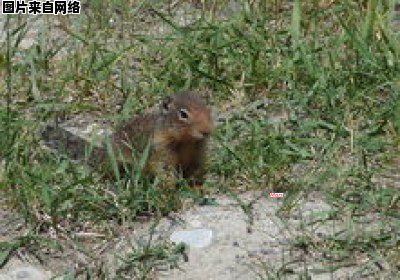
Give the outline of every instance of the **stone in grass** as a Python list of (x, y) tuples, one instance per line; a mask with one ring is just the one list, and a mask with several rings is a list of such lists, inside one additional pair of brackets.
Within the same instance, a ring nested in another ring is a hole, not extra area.
[(18, 266), (9, 271), (8, 275), (10, 279), (21, 280), (45, 280), (50, 279), (49, 275), (46, 273), (32, 266)]
[(210, 244), (212, 239), (213, 233), (211, 229), (201, 228), (197, 228), (199, 229), (187, 230), (182, 230), (176, 231), (171, 234), (170, 239), (173, 242), (177, 243), (181, 243), (181, 242), (189, 246), (190, 247), (199, 248), (203, 248), (209, 245)]

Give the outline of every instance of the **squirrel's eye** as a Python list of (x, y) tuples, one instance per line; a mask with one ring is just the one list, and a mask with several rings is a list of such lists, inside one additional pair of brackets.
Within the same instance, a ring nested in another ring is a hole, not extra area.
[(189, 117), (189, 112), (185, 109), (180, 109), (178, 113), (179, 118), (182, 120), (187, 120)]

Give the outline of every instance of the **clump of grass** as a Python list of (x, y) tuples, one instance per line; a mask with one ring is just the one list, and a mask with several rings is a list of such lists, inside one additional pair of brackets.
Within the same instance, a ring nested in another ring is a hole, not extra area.
[(185, 247), (182, 243), (177, 245), (165, 243), (160, 243), (140, 249), (133, 250), (124, 257), (121, 257), (122, 264), (117, 268), (115, 279), (148, 279), (155, 268), (159, 268), (170, 269), (178, 267), (178, 261), (185, 257)]
[[(253, 120), (251, 121), (235, 121), (227, 124), (221, 127), (218, 136), (219, 161), (214, 163), (211, 167), (211, 171), (219, 176), (229, 178), (225, 183), (224, 188), (235, 190), (241, 189), (245, 190), (265, 188), (272, 185), (276, 189), (286, 181), (285, 174), (292, 164), (303, 158), (307, 158), (307, 152), (300, 150), (293, 141), (298, 139), (293, 139), (285, 132), (280, 131), (263, 120)], [(220, 161), (226, 163), (221, 166)]]

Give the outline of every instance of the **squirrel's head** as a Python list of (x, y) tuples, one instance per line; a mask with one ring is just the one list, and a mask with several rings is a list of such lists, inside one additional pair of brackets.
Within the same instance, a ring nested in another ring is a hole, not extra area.
[(176, 137), (185, 138), (190, 138), (196, 141), (200, 141), (207, 140), (214, 128), (214, 122), (212, 117), (211, 110), (203, 100), (197, 95), (191, 92), (186, 92), (166, 97), (162, 100), (160, 109), (172, 131), (175, 133)]

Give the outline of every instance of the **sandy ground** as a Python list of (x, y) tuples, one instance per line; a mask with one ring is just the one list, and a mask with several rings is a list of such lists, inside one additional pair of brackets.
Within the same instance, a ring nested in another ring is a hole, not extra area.
[[(289, 249), (289, 245), (294, 239), (305, 232), (298, 229), (314, 211), (327, 210), (329, 206), (316, 197), (302, 203), (302, 214), (294, 215), (284, 220), (277, 217), (276, 212), (281, 203), (280, 198), (273, 198), (257, 193), (247, 193), (240, 196), (240, 200), (245, 203), (253, 201), (253, 207), (250, 215), (246, 215), (235, 199), (220, 195), (216, 199), (217, 205), (202, 206), (196, 205), (180, 214), (176, 213), (162, 219), (154, 229), (153, 236), (153, 242), (170, 239), (173, 234), (185, 230), (193, 233), (194, 239), (204, 239), (200, 247), (193, 246), (188, 248), (186, 262), (182, 259), (179, 263), (179, 268), (172, 269), (160, 268), (154, 272), (153, 277), (157, 279), (169, 280), (176, 279), (208, 280), (213, 279), (257, 279), (261, 275), (266, 276), (266, 270), (273, 271), (278, 269), (284, 263), (291, 263), (290, 267), (295, 271), (304, 271), (305, 265), (313, 279), (345, 279), (355, 275), (356, 267), (352, 268), (339, 269), (333, 273), (319, 273), (312, 269), (330, 266), (327, 263), (323, 264), (318, 261), (319, 256)], [(44, 280), (56, 275), (52, 269), (56, 267), (68, 270), (73, 269), (74, 261), (67, 258), (55, 259), (44, 265), (40, 265), (37, 261), (27, 256), (16, 254), (11, 260), (0, 272), (0, 280), (21, 279)], [(113, 275), (113, 269), (119, 262), (118, 256), (123, 256), (133, 246), (140, 246), (146, 243), (149, 238), (150, 229), (153, 225), (153, 220), (145, 223), (137, 223), (133, 230), (115, 242), (104, 255), (110, 274)], [(315, 228), (313, 234), (322, 236), (333, 231), (326, 225), (324, 228)], [(204, 236), (198, 235), (200, 229), (212, 234)]]

